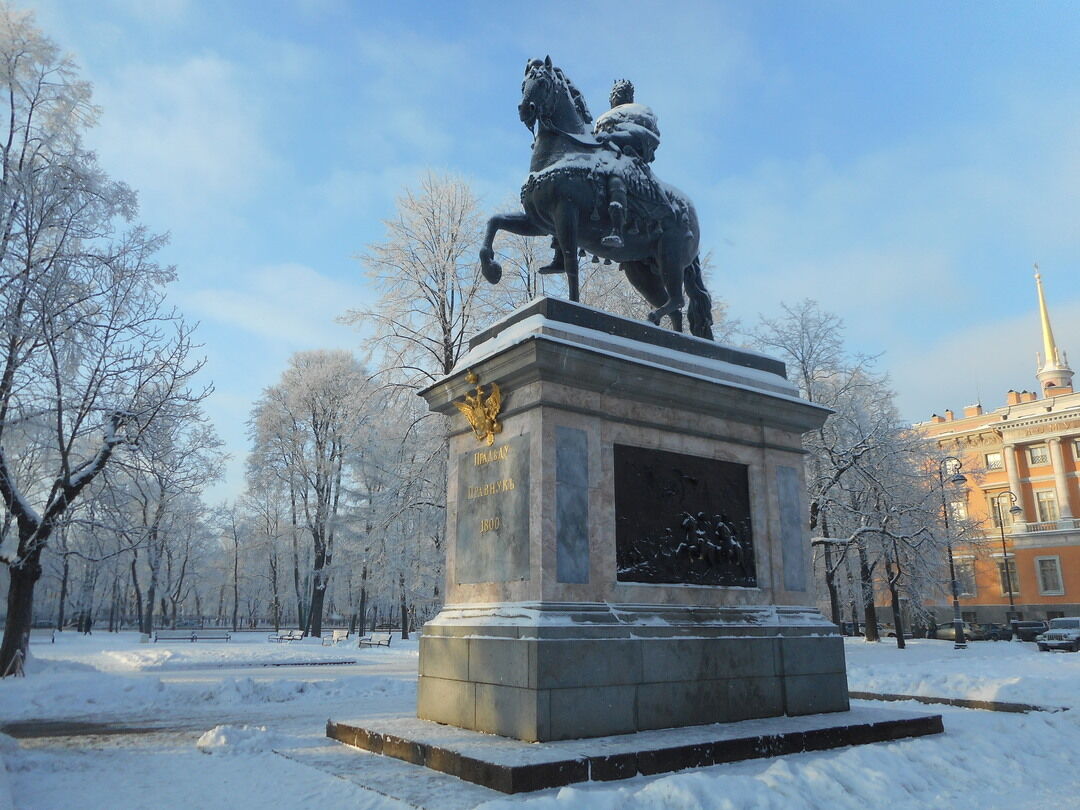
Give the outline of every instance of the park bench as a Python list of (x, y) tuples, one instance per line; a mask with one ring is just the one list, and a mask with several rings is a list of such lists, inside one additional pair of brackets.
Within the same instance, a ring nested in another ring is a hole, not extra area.
[(203, 629), (192, 632), (192, 641), (223, 641), (228, 642), (231, 638), (231, 634), (224, 630), (218, 630)]
[(186, 641), (193, 642), (196, 640), (194, 631), (190, 630), (156, 630), (154, 641), (156, 643), (160, 641)]
[(285, 642), (300, 641), (303, 639), (303, 630), (295, 629), (297, 630), (286, 630), (268, 634), (268, 641), (281, 643)]
[(360, 638), (358, 643), (358, 647), (385, 646), (389, 647), (392, 639), (392, 633), (388, 632), (376, 632)]
[(55, 628), (31, 628), (29, 636), (30, 641), (43, 641), (47, 640), (51, 643), (55, 643)]
[(324, 636), (322, 640), (323, 646), (335, 645), (348, 639), (349, 635), (349, 630), (345, 629), (333, 629), (330, 636)]

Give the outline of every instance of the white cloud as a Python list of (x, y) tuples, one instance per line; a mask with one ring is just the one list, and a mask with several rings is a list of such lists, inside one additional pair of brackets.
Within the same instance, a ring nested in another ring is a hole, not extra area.
[(178, 292), (177, 298), (187, 312), (214, 325), (234, 328), (292, 350), (331, 347), (354, 347), (358, 340), (352, 329), (334, 323), (334, 319), (349, 309), (363, 306), (368, 296), (361, 286), (328, 278), (309, 267), (297, 264), (282, 264), (262, 268), (236, 276), (229, 287), (203, 288), (188, 292)]
[(214, 210), (251, 198), (277, 164), (261, 136), (262, 114), (255, 96), (244, 89), (245, 80), (235, 65), (214, 55), (205, 53), (174, 64), (126, 64), (109, 80), (98, 83), (95, 98), (106, 111), (100, 127), (89, 136), (110, 173), (137, 188), (162, 221), (170, 222), (214, 219)]
[[(1007, 390), (1037, 390), (1036, 353), (1041, 351), (1042, 345), (1034, 282), (1028, 279), (1028, 299), (1017, 304), (1018, 313), (1008, 317), (988, 320), (943, 336), (926, 347), (903, 346), (889, 353), (888, 364), (902, 413), (912, 421), (925, 421), (933, 413), (941, 414), (947, 408), (959, 414), (964, 406), (980, 401), (988, 410), (1004, 406)], [(1048, 301), (1056, 342), (1071, 358), (1070, 363), (1080, 376), (1080, 298), (1067, 301)]]

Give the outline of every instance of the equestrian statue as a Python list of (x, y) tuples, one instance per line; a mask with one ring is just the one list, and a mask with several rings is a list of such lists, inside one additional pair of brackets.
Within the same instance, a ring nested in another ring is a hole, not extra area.
[(682, 332), (684, 305), (692, 335), (712, 340), (711, 300), (703, 282), (699, 253), (700, 233), (696, 212), (688, 196), (655, 177), (650, 167), (661, 138), (655, 115), (649, 107), (634, 102), (634, 87), (628, 80), (616, 80), (610, 99), (612, 108), (594, 122), (582, 95), (566, 75), (547, 58), (527, 62), (518, 116), (534, 134), (530, 172), (521, 190), (522, 212), (497, 215), (489, 220), (480, 256), (482, 274), (492, 284), (499, 282), (503, 270), (494, 257), (493, 242), (498, 231), (505, 230), (523, 236), (551, 236), (556, 255), (540, 273), (566, 273), (570, 300), (579, 301), (578, 260), (579, 250), (618, 263), (628, 280), (654, 308), (647, 317), (656, 326), (667, 315), (674, 330)]

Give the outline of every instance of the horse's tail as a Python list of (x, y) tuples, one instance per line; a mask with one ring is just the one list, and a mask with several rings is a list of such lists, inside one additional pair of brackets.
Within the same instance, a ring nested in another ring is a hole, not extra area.
[(699, 257), (695, 257), (690, 265), (684, 269), (684, 288), (688, 299), (687, 314), (691, 335), (713, 341), (712, 324), (712, 303), (710, 295), (705, 287)]

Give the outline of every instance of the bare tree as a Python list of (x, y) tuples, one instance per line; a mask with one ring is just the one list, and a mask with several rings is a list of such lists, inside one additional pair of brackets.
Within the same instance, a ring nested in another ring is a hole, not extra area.
[(311, 635), (321, 634), (324, 602), (333, 560), (334, 544), (346, 487), (347, 462), (356, 445), (371, 387), (366, 370), (350, 353), (341, 351), (311, 351), (294, 355), (279, 384), (268, 388), (255, 407), (252, 420), (256, 451), (260, 456), (273, 454), (281, 462), (280, 470), (297, 499), (304, 527), (311, 537), (313, 554), (311, 595), (308, 612), (308, 624)]
[[(164, 305), (163, 286), (174, 278), (174, 269), (157, 265), (152, 259), (165, 240), (138, 227), (120, 228), (136, 214), (136, 194), (125, 185), (108, 180), (81, 142), (81, 134), (97, 117), (88, 84), (78, 79), (75, 65), (35, 28), (31, 15), (0, 7), (0, 91), (7, 105), (0, 134), (0, 384), (0, 495), (14, 525), (0, 550), (10, 574), (6, 628), (0, 650), (0, 674), (12, 671), (26, 651), (35, 586), (42, 573), (41, 555), (62, 516), (111, 459), (118, 445), (137, 440), (169, 403), (200, 398), (188, 388), (200, 364), (191, 360), (191, 328)], [(26, 465), (20, 453), (31, 453), (35, 463)]]
[(789, 375), (804, 397), (835, 410), (821, 428), (802, 437), (808, 453), (807, 481), (811, 531), (842, 542), (823, 543), (826, 581), (834, 620), (839, 618), (839, 597), (836, 573), (845, 563), (847, 554), (854, 554), (859, 585), (857, 599), (862, 604), (866, 640), (878, 640), (878, 626), (875, 602), (876, 583), (882, 583), (890, 592), (898, 641), (902, 645), (902, 620), (899, 609), (900, 591), (915, 570), (924, 571), (940, 551), (933, 539), (937, 518), (930, 498), (932, 481), (924, 473), (925, 445), (903, 424), (896, 409), (886, 375), (874, 371), (874, 358), (850, 353), (844, 346), (842, 320), (820, 308), (816, 302), (808, 300), (783, 307), (784, 315), (776, 319), (762, 319), (749, 337), (757, 348), (779, 355), (787, 364)]
[(393, 380), (414, 388), (450, 373), (467, 346), (467, 339), (477, 330), (479, 291), (482, 283), (476, 258), (481, 223), (476, 200), (468, 184), (460, 178), (429, 173), (422, 179), (417, 193), (408, 188), (398, 200), (396, 217), (386, 221), (386, 240), (370, 245), (359, 258), (381, 294), (373, 308), (349, 311), (342, 320), (368, 331), (368, 346), (376, 366)]

